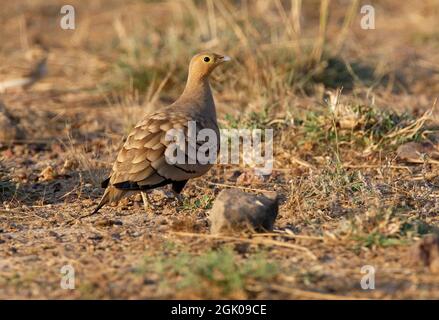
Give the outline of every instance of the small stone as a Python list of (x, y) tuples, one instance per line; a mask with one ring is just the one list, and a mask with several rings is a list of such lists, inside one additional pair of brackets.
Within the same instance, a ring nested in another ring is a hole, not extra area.
[(48, 234), (53, 237), (59, 237), (58, 233), (54, 232), (56, 231), (50, 230)]
[(18, 138), (20, 138), (20, 131), (15, 122), (4, 106), (3, 106), (0, 101), (0, 142), (5, 142), (12, 141)]
[(129, 234), (129, 235), (133, 237), (137, 237), (141, 236), (141, 233), (137, 231), (132, 231), (127, 233)]
[(237, 182), (235, 181), (239, 178), (238, 177), (242, 175), (242, 172), (239, 170), (234, 170), (230, 173), (226, 174), (225, 179), (226, 177), (226, 180), (233, 182)]
[(46, 168), (42, 170), (39, 176), (41, 181), (48, 181), (52, 180), (56, 177), (56, 173), (54, 169), (50, 166), (47, 166)]
[(265, 196), (252, 194), (237, 190), (229, 190), (223, 190), (217, 197), (209, 214), (209, 219), (211, 223), (211, 233), (215, 234), (224, 232), (249, 230), (252, 231), (272, 231), (273, 225), (278, 213), (278, 201), (276, 193), (270, 193)]
[(63, 165), (62, 171), (67, 172), (78, 167), (78, 162), (76, 160), (72, 159), (66, 159)]
[(397, 151), (397, 155), (399, 159), (405, 161), (415, 163), (419, 163), (424, 161), (422, 157), (427, 156), (430, 158), (437, 159), (439, 158), (439, 152), (432, 143), (428, 142), (408, 142), (398, 147)]
[(2, 152), (2, 157), (4, 157), (6, 159), (10, 159), (14, 157), (14, 154), (12, 149), (10, 148)]
[(113, 240), (119, 240), (117, 241), (121, 240), (121, 236), (120, 233), (113, 233), (112, 232), (111, 237)]
[(110, 219), (104, 218), (100, 218), (102, 219), (99, 219), (94, 223), (98, 226), (102, 227), (106, 227), (116, 225), (120, 225), (124, 224), (121, 222), (123, 221)]
[(122, 199), (118, 202), (118, 204), (119, 206), (123, 208), (123, 207), (127, 207), (130, 201), (129, 198), (124, 198)]
[(91, 240), (99, 241), (103, 239), (103, 236), (101, 234), (97, 233), (94, 233), (92, 234), (87, 238)]
[(429, 268), (432, 273), (439, 273), (439, 235), (428, 235), (414, 245), (411, 250), (411, 259), (415, 264), (421, 262), (425, 266)]
[(20, 170), (15, 173), (18, 178), (22, 180), (26, 179), (27, 177), (27, 173), (26, 171), (22, 169), (23, 170)]
[(81, 202), (82, 206), (85, 207), (89, 207), (93, 205), (94, 205), (94, 203), (92, 199), (83, 199)]
[(266, 177), (262, 175), (257, 173), (253, 170), (247, 170), (240, 174), (236, 181), (237, 186), (242, 185), (255, 185), (262, 184), (266, 179)]

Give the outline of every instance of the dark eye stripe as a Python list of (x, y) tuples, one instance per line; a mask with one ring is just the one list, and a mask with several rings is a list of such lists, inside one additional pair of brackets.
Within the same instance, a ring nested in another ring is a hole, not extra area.
[(210, 60), (210, 58), (208, 57), (204, 57), (204, 59), (202, 59), (206, 62), (209, 62)]

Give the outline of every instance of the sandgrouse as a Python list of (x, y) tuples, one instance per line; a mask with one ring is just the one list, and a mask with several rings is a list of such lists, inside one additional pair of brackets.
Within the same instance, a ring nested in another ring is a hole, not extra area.
[[(106, 188), (102, 199), (92, 214), (97, 212), (103, 205), (118, 200), (135, 192), (141, 192), (146, 210), (148, 205), (147, 190), (171, 184), (174, 192), (179, 194), (189, 179), (204, 175), (213, 166), (212, 162), (201, 162), (188, 152), (190, 148), (190, 123), (195, 124), (196, 136), (202, 129), (209, 129), (214, 132), (216, 141), (213, 141), (216, 156), (219, 150), (219, 132), (214, 101), (209, 84), (209, 76), (216, 67), (224, 62), (229, 61), (229, 57), (213, 53), (204, 52), (195, 55), (190, 62), (186, 86), (183, 93), (174, 103), (144, 117), (135, 127), (129, 135), (118, 155), (108, 179), (102, 182), (102, 187)], [(168, 161), (166, 153), (172, 143), (174, 150), (184, 151), (184, 162)], [(183, 139), (169, 139), (168, 132), (173, 129), (182, 133)], [(191, 146), (197, 151), (202, 145), (198, 140)]]

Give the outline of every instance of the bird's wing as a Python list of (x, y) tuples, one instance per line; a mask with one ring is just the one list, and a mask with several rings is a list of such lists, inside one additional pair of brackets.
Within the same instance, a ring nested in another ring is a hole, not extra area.
[[(188, 162), (188, 157), (194, 160), (188, 152), (190, 148), (187, 144), (188, 138), (188, 121), (195, 120), (198, 133), (200, 129), (212, 127), (212, 123), (201, 118), (196, 120), (188, 114), (183, 112), (159, 112), (147, 117), (137, 125), (129, 135), (125, 143), (119, 153), (112, 169), (112, 173), (110, 179), (110, 184), (115, 185), (126, 183), (130, 189), (140, 187), (157, 186), (174, 181), (182, 181), (200, 176), (209, 170), (212, 164), (204, 164)], [(174, 145), (174, 149), (182, 149), (186, 157), (184, 163), (179, 162), (174, 164), (170, 164), (166, 157), (165, 152), (172, 142)], [(167, 141), (166, 135), (171, 129), (175, 129), (179, 134), (183, 134), (184, 140), (174, 141)], [(199, 143), (194, 146), (198, 150)]]

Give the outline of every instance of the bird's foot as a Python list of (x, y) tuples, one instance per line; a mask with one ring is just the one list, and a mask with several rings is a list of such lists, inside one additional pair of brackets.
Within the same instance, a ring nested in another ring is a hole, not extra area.
[(147, 193), (148, 192), (141, 192), (142, 199), (143, 201), (145, 211), (149, 214), (147, 215), (149, 215), (157, 210), (157, 208), (154, 204), (150, 199)]
[(185, 197), (181, 194), (174, 193), (174, 198), (176, 201), (178, 207), (181, 207), (184, 203)]

